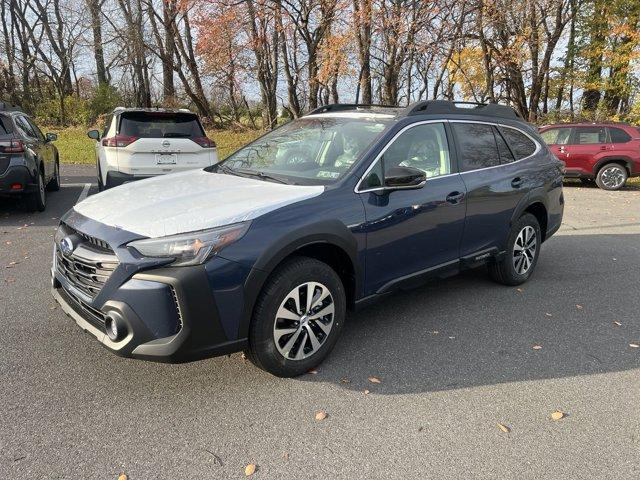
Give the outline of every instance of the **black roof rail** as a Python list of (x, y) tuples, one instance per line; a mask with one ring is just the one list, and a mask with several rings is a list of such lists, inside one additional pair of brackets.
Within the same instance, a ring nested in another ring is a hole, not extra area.
[(0, 111), (22, 111), (21, 107), (16, 105), (13, 105), (7, 102), (4, 102), (0, 101)]
[[(407, 107), (405, 111), (405, 116), (427, 114), (459, 114), (463, 115), (467, 114), (488, 116), (522, 120), (522, 117), (511, 107), (494, 103), (465, 102), (441, 100), (429, 100), (415, 103)], [(457, 105), (466, 105), (461, 108)]]
[(378, 104), (345, 104), (340, 103), (336, 104), (330, 104), (321, 106), (305, 114), (305, 116), (310, 115), (331, 112), (338, 112), (343, 111), (356, 110), (360, 108), (364, 109), (377, 108), (399, 108), (399, 107), (390, 105)]

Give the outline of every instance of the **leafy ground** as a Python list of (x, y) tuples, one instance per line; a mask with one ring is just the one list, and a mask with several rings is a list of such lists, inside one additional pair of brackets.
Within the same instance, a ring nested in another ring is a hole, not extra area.
[[(88, 129), (75, 127), (52, 131), (58, 134), (58, 139), (55, 143), (59, 151), (61, 163), (84, 164), (92, 164), (95, 162), (94, 145), (94, 141), (88, 138), (86, 134)], [(230, 130), (213, 130), (207, 132), (208, 136), (214, 140), (218, 147), (218, 154), (221, 159), (227, 156), (259, 136), (261, 132), (257, 130), (234, 131)]]

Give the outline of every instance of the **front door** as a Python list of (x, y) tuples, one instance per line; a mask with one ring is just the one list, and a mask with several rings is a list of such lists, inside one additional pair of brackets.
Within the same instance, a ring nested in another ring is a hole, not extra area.
[[(460, 176), (452, 167), (445, 123), (439, 122), (427, 122), (408, 126), (392, 139), (357, 188), (365, 207), (367, 244), (365, 289), (367, 295), (383, 291), (396, 281), (458, 261), (460, 240), (462, 236), (465, 214), (465, 188)], [(385, 173), (398, 166), (419, 168), (426, 173), (427, 181), (421, 188), (390, 190), (385, 188)]]

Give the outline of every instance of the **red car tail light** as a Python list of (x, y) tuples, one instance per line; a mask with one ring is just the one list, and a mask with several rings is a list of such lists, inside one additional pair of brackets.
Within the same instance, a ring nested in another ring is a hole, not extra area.
[(0, 152), (7, 153), (22, 153), (25, 151), (25, 147), (24, 143), (20, 140), (9, 140), (7, 141), (0, 141)]
[(117, 136), (102, 139), (102, 145), (108, 147), (125, 147), (136, 141), (138, 137), (126, 135), (115, 135)]
[(190, 139), (199, 145), (204, 148), (215, 148), (216, 146), (215, 142), (207, 137), (205, 136), (201, 136), (203, 137), (195, 137)]

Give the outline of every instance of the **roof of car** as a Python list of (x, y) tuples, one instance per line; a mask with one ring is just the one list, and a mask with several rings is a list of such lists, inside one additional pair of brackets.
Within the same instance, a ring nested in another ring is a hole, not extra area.
[(114, 109), (113, 113), (134, 112), (147, 112), (154, 113), (152, 112), (173, 113), (194, 113), (188, 109), (182, 108), (175, 109), (175, 108), (149, 107), (150, 108), (136, 107), (127, 107), (119, 106)]
[(555, 128), (564, 127), (594, 127), (618, 126), (625, 126), (635, 128), (628, 123), (624, 122), (612, 122), (580, 122), (562, 123), (550, 124), (539, 127), (541, 129), (545, 129), (553, 127)]
[(383, 114), (395, 117), (404, 117), (420, 115), (469, 115), (489, 117), (497, 117), (506, 119), (523, 121), (522, 117), (511, 107), (495, 103), (460, 102), (443, 100), (428, 100), (414, 103), (404, 108), (395, 106), (370, 104), (332, 104), (321, 106), (309, 112), (307, 116), (326, 114), (365, 112)]

